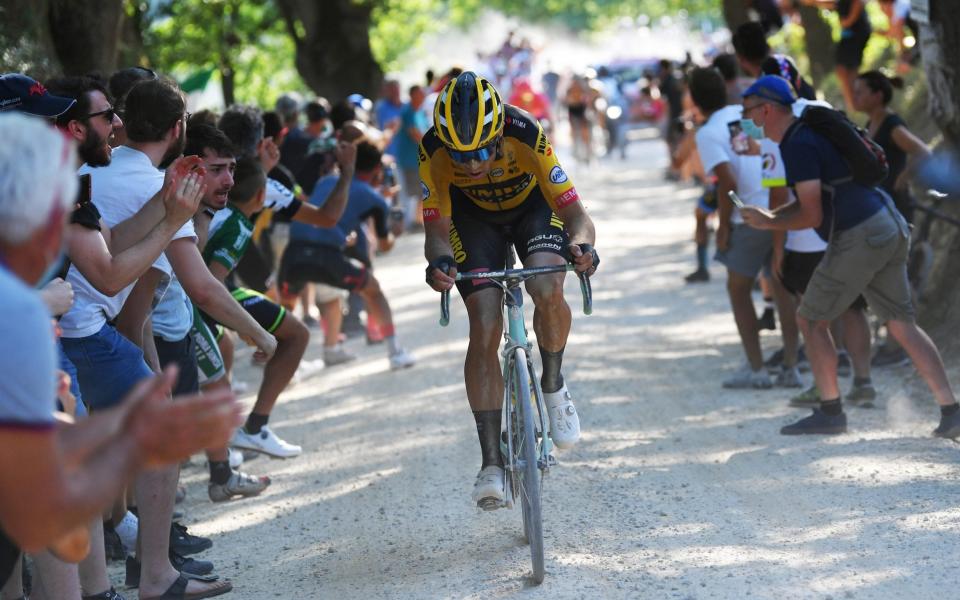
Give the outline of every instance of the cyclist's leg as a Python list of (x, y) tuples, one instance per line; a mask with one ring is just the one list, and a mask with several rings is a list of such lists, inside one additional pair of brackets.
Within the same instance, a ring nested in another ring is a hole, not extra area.
[[(543, 275), (527, 281), (526, 289), (535, 303), (533, 322), (543, 362), (543, 372), (541, 376), (541, 387), (546, 394), (562, 389), (563, 379), (560, 371), (564, 349), (571, 325), (571, 311), (563, 295), (563, 285), (566, 273)], [(532, 267), (561, 265), (567, 262), (566, 254), (569, 240), (564, 230), (562, 221), (555, 215), (542, 197), (529, 199), (536, 202), (515, 227), (514, 242), (525, 267)]]
[[(468, 400), (474, 415), (481, 447), (483, 468), (493, 465), (498, 466), (502, 464), (499, 447), (503, 393), (503, 383), (498, 354), (503, 327), (501, 305), (503, 291), (494, 283), (489, 281), (457, 282), (458, 290), (466, 305), (470, 328), (469, 342), (464, 367), (464, 376)], [(459, 272), (482, 271), (500, 267), (505, 264), (507, 240), (503, 226), (488, 222), (465, 210), (455, 203), (453, 209), (450, 239)]]

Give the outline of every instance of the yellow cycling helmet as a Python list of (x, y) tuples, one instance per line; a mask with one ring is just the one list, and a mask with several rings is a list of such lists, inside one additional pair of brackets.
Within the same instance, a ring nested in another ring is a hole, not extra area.
[(457, 154), (468, 153), (487, 147), (498, 138), (504, 127), (504, 105), (498, 92), (489, 81), (473, 72), (467, 70), (446, 84), (440, 93), (434, 108), (434, 125), (436, 133), (442, 143), (450, 150)]

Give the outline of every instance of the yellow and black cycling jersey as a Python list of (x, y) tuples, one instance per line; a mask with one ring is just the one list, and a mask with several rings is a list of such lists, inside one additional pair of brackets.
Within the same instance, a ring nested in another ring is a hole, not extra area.
[(527, 113), (511, 105), (505, 105), (505, 121), (501, 149), (487, 175), (479, 179), (473, 178), (452, 160), (432, 127), (423, 137), (419, 149), (419, 170), (422, 192), (424, 222), (452, 215), (451, 202), (467, 202), (493, 215), (521, 207), (528, 200), (535, 201), (542, 197), (554, 212), (579, 200), (576, 190), (560, 164), (538, 121)]

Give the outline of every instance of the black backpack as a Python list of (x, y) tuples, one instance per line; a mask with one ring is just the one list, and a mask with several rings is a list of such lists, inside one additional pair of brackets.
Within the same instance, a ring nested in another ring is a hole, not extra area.
[(881, 146), (871, 139), (866, 131), (853, 123), (842, 112), (822, 106), (807, 106), (801, 115), (800, 121), (828, 140), (837, 150), (846, 162), (851, 172), (851, 177), (825, 183), (834, 186), (851, 180), (857, 183), (869, 187), (876, 187), (888, 176), (889, 167), (885, 153)]

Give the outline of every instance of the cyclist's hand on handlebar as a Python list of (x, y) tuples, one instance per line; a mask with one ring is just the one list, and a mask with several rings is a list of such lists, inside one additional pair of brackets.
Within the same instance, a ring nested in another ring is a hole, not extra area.
[(450, 290), (455, 283), (455, 277), (457, 273), (456, 264), (453, 258), (449, 256), (442, 256), (430, 262), (426, 269), (426, 282), (436, 291), (441, 292)]
[(570, 244), (569, 249), (573, 263), (577, 272), (584, 273), (589, 276), (595, 272), (599, 264), (599, 257), (595, 249), (589, 244)]

